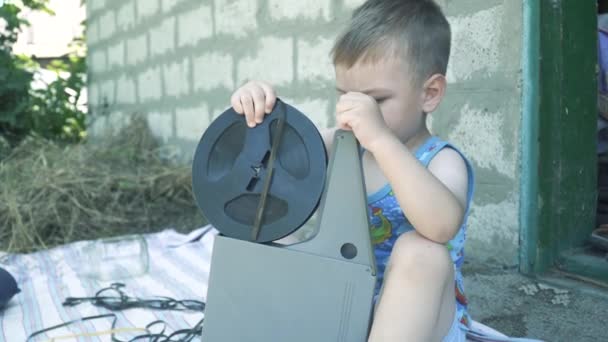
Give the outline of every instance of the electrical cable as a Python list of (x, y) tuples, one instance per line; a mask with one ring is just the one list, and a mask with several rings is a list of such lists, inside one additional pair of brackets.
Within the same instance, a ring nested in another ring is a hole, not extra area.
[[(161, 320), (157, 320), (150, 323), (144, 328), (116, 328), (117, 318), (116, 313), (108, 313), (99, 315), (89, 316), (42, 329), (29, 335), (26, 342), (30, 342), (37, 336), (61, 328), (67, 327), (76, 323), (98, 319), (112, 318), (111, 329), (106, 331), (88, 332), (51, 338), (51, 341), (70, 338), (111, 334), (111, 341), (116, 342), (134, 342), (139, 341), (162, 342), (191, 342), (195, 337), (202, 336), (203, 317), (193, 328), (177, 330), (171, 333), (166, 333), (167, 323)], [(122, 290), (126, 286), (122, 283), (114, 283), (109, 286), (100, 290), (92, 297), (67, 297), (63, 303), (64, 306), (75, 306), (87, 302), (111, 311), (120, 311), (133, 308), (141, 308), (157, 310), (188, 311), (204, 312), (205, 303), (198, 300), (177, 300), (169, 297), (159, 296), (145, 299), (129, 296)], [(135, 330), (145, 333), (133, 337), (128, 340), (122, 340), (116, 337), (117, 333)], [(162, 326), (159, 332), (157, 326)]]

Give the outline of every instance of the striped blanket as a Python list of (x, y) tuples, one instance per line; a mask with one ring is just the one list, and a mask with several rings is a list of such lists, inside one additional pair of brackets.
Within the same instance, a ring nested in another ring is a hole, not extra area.
[[(17, 255), (0, 255), (0, 266), (8, 270), (16, 279), (21, 291), (9, 303), (4, 312), (0, 314), (0, 342), (25, 341), (30, 334), (41, 329), (84, 317), (108, 313), (108, 310), (86, 303), (73, 307), (65, 307), (61, 304), (66, 297), (81, 297), (92, 296), (100, 289), (108, 286), (111, 282), (98, 281), (90, 278), (79, 277), (77, 270), (78, 264), (77, 251), (83, 242), (78, 242), (31, 254)], [(119, 281), (126, 285), (125, 291), (131, 296), (146, 298), (157, 296), (166, 296), (176, 299), (188, 299), (205, 300), (213, 239), (218, 231), (208, 226), (196, 230), (187, 235), (180, 234), (171, 229), (146, 236), (150, 263), (148, 274)], [(129, 327), (142, 328), (156, 320), (162, 320), (167, 323), (168, 331), (194, 327), (203, 317), (202, 313), (182, 311), (158, 311), (143, 309), (131, 309), (117, 312), (117, 328)], [(112, 318), (79, 323), (38, 336), (33, 341), (48, 341), (55, 337), (86, 333), (102, 332), (111, 329)], [(79, 337), (77, 341), (110, 341), (110, 334), (91, 337)], [(127, 340), (131, 337), (143, 334), (140, 332), (123, 332), (116, 336), (122, 340)]]
[[(45, 251), (22, 255), (0, 254), (0, 267), (7, 269), (16, 279), (21, 291), (9, 303), (4, 312), (0, 313), (0, 342), (23, 342), (32, 332), (84, 317), (105, 314), (108, 310), (86, 303), (71, 307), (64, 307), (62, 303), (66, 297), (83, 297), (92, 296), (99, 290), (110, 285), (111, 281), (104, 282), (79, 276), (77, 252), (84, 242), (77, 242)], [(144, 298), (165, 296), (177, 299), (191, 299), (205, 301), (214, 238), (218, 232), (213, 227), (207, 226), (196, 230), (187, 235), (168, 230), (146, 236), (150, 261), (148, 273), (138, 277), (119, 281), (126, 285), (126, 291), (129, 296)], [(117, 322), (116, 328), (143, 328), (157, 319), (167, 323), (167, 333), (177, 330), (193, 328), (203, 317), (203, 313), (183, 311), (157, 311), (145, 309), (131, 309), (116, 312)], [(110, 334), (72, 338), (66, 336), (101, 333), (110, 331), (113, 317), (78, 323), (37, 336), (31, 341), (68, 341), (91, 342), (111, 341)], [(478, 322), (474, 322), (467, 341), (493, 342), (534, 342), (539, 340), (510, 338)], [(139, 332), (119, 332), (116, 337), (124, 341), (143, 333)], [(296, 242), (286, 239), (285, 243)]]

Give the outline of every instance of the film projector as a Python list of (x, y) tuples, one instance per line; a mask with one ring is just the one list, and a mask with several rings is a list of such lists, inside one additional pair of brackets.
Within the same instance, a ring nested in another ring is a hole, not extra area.
[[(329, 162), (321, 136), (311, 120), (291, 106), (278, 99), (273, 110), (256, 128), (248, 128), (244, 117), (230, 108), (211, 123), (198, 144), (193, 163), (193, 189), (197, 203), (207, 219), (221, 233), (215, 238), (209, 279), (203, 336), (205, 342), (287, 341), (291, 342), (332, 341), (366, 341), (370, 327), (376, 278), (375, 260), (371, 243), (365, 191), (358, 143), (351, 132), (338, 131), (335, 136)], [(275, 242), (297, 231), (319, 208), (314, 237), (288, 245)]]

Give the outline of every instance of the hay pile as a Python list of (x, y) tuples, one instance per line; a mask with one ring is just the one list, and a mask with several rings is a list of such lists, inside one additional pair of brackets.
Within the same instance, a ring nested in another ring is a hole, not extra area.
[(46, 248), (72, 241), (136, 233), (145, 233), (172, 227), (182, 231), (187, 231), (203, 224), (204, 220), (198, 211), (191, 192), (191, 174), (189, 165), (172, 165), (159, 158), (159, 150), (145, 123), (140, 119), (136, 119), (122, 133), (108, 143), (61, 146), (52, 142), (31, 138), (22, 143), (0, 162), (0, 250), (12, 252), (28, 252)]

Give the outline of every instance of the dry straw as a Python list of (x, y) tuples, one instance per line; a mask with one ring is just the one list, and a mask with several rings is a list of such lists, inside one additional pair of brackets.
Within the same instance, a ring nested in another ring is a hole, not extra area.
[(135, 118), (124, 131), (103, 143), (92, 143), (62, 146), (56, 143), (29, 137), (0, 161), (0, 250), (11, 252), (28, 252), (47, 248), (72, 241), (136, 233), (145, 233), (173, 227), (180, 231), (187, 231), (204, 223), (194, 202), (191, 190), (191, 174), (189, 165), (171, 163), (159, 157), (161, 151), (151, 135), (144, 121)]

